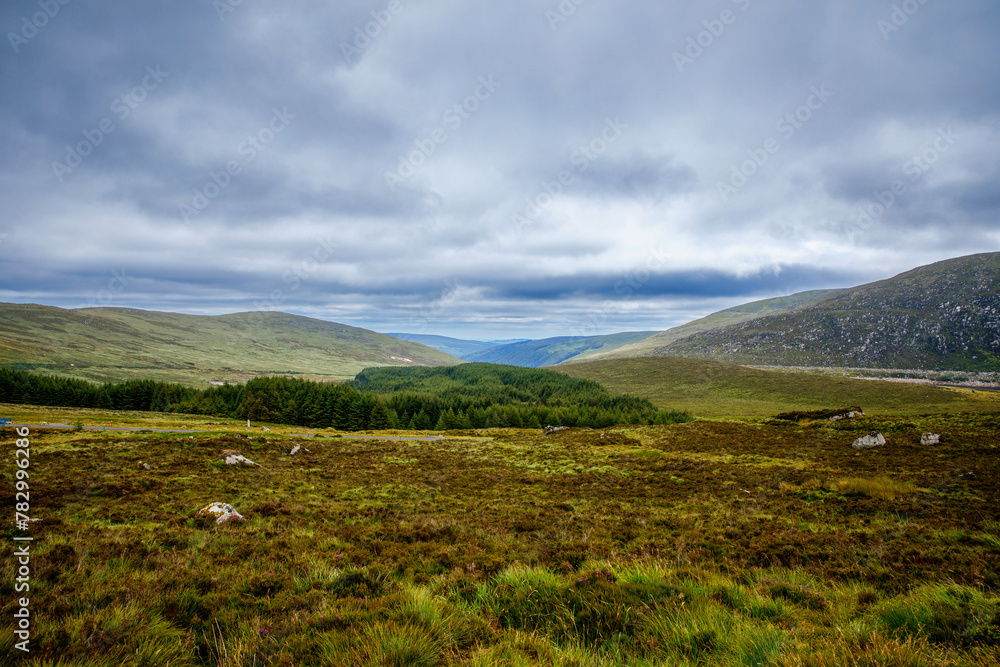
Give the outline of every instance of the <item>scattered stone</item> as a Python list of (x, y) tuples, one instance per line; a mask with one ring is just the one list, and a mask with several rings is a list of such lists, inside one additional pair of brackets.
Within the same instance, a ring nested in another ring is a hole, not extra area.
[(268, 432), (272, 432), (270, 431), (272, 430), (265, 426), (266, 427), (262, 427), (263, 431)]
[(294, 456), (296, 454), (301, 450), (301, 445), (297, 444), (296, 443), (290, 452), (290, 455)]
[(850, 419), (865, 416), (864, 412), (859, 408), (855, 409), (852, 409), (846, 412), (831, 416), (829, 419), (834, 422), (839, 421), (845, 419)]
[(197, 512), (197, 516), (208, 519), (213, 519), (216, 524), (221, 525), (233, 520), (242, 521), (246, 518), (237, 512), (231, 505), (227, 503), (214, 502)]
[(552, 433), (569, 429), (569, 427), (561, 426), (557, 427), (551, 426), (546, 426), (543, 430), (543, 435), (548, 435)]
[(923, 433), (921, 437), (920, 444), (923, 445), (936, 445), (940, 444), (941, 440), (941, 435), (933, 433)]
[(151, 466), (147, 463), (140, 461), (137, 465), (137, 469), (142, 470), (151, 470)]
[(263, 467), (258, 464), (246, 458), (239, 452), (235, 450), (224, 450), (221, 455), (227, 465), (238, 465), (250, 467), (252, 466)]
[(880, 432), (873, 431), (868, 434), (857, 439), (851, 446), (855, 449), (866, 449), (886, 445), (886, 441), (884, 437)]

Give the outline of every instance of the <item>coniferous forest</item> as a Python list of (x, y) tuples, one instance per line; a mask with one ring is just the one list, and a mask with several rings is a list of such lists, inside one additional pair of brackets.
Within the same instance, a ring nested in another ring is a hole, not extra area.
[(102, 384), (11, 369), (0, 369), (0, 402), (52, 406), (199, 414), (345, 431), (388, 429), (445, 430), (500, 427), (539, 428), (548, 424), (600, 428), (618, 424), (658, 424), (683, 422), (692, 419), (687, 413), (659, 410), (647, 400), (625, 395), (612, 395), (600, 384), (551, 371), (489, 364), (468, 364), (438, 368), (376, 368), (363, 371), (351, 383), (329, 384), (284, 377), (258, 377), (242, 385), (224, 385), (201, 389), (146, 379)]

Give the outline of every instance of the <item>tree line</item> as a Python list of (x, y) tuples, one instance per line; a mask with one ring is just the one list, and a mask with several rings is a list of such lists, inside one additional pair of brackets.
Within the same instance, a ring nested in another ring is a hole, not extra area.
[(444, 430), (501, 427), (539, 428), (548, 424), (600, 428), (618, 424), (676, 423), (692, 419), (686, 413), (658, 410), (644, 398), (610, 395), (600, 384), (549, 371), (482, 364), (468, 364), (445, 368), (367, 369), (350, 383), (330, 384), (285, 377), (260, 377), (239, 385), (226, 384), (203, 389), (150, 380), (97, 383), (0, 367), (0, 402), (63, 407), (186, 413), (346, 431), (395, 429)]

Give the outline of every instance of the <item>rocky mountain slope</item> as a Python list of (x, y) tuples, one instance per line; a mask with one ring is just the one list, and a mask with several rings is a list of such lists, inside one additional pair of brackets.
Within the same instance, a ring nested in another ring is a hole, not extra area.
[(988, 253), (948, 260), (915, 269), (889, 279), (842, 291), (793, 312), (780, 313), (694, 334), (650, 351), (652, 355), (672, 355), (758, 364), (797, 366), (840, 366), (948, 370), (1000, 371), (1000, 253)]

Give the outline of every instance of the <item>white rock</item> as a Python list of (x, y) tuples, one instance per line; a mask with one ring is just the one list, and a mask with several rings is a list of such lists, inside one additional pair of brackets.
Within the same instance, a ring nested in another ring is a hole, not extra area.
[(246, 518), (240, 514), (228, 503), (213, 502), (209, 505), (199, 510), (197, 514), (202, 516), (215, 518), (215, 523), (221, 525), (234, 520), (242, 521)]
[(839, 421), (845, 419), (850, 419), (858, 417), (865, 416), (863, 412), (859, 410), (854, 412), (853, 410), (848, 412), (836, 415), (830, 417), (830, 421)]
[(872, 431), (866, 435), (861, 437), (854, 441), (852, 447), (856, 449), (866, 449), (885, 445), (886, 441), (882, 433)]
[(935, 445), (940, 444), (941, 440), (941, 435), (933, 433), (922, 433), (920, 444), (923, 445)]
[(227, 450), (222, 452), (223, 459), (227, 465), (233, 465), (252, 466), (263, 467), (247, 458), (237, 451), (233, 450)]

